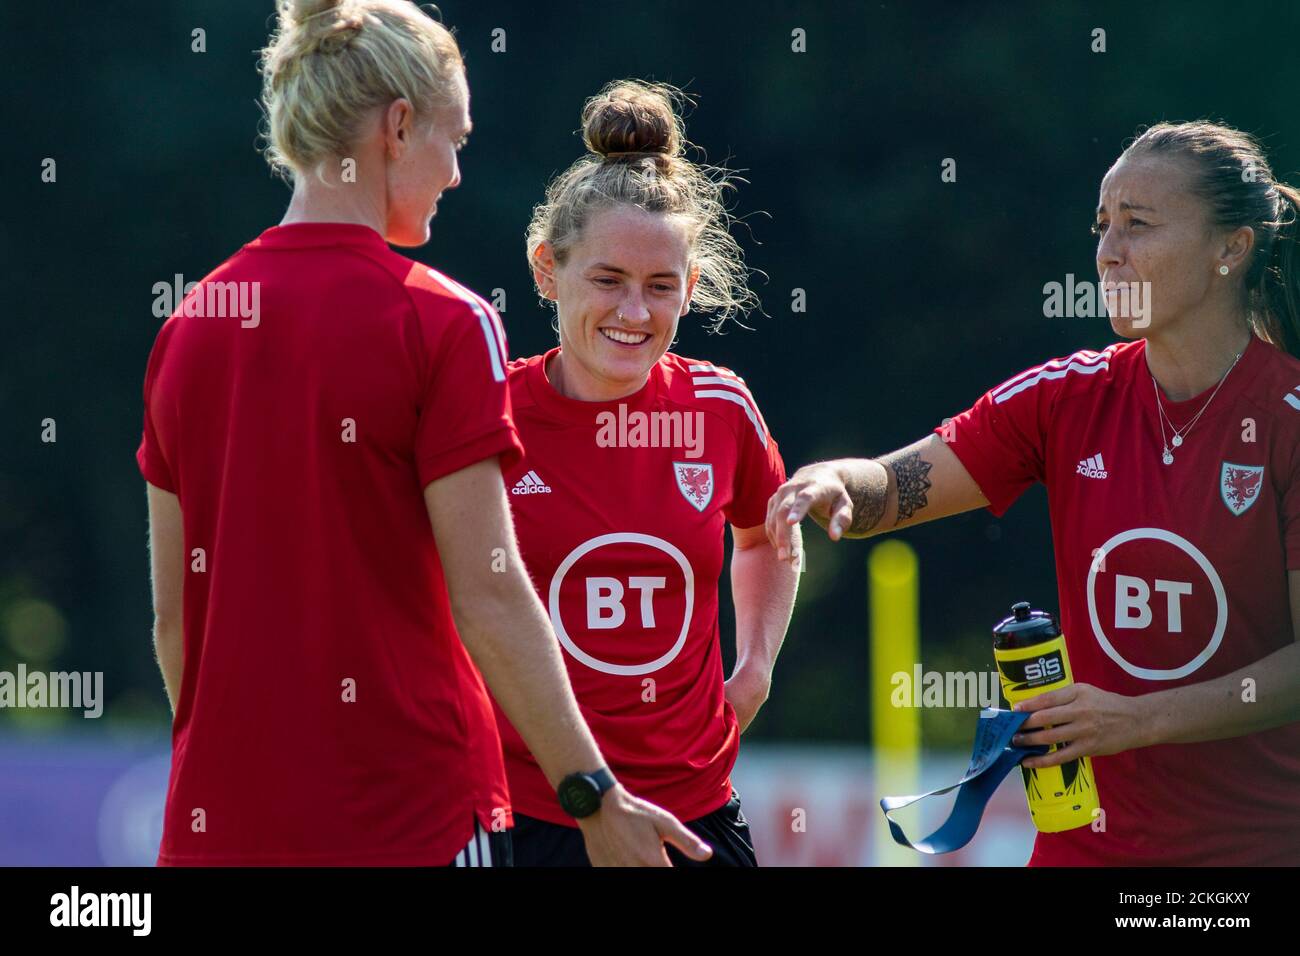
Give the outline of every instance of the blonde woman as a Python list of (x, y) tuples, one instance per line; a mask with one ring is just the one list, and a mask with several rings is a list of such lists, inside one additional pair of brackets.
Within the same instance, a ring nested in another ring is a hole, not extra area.
[[(457, 282), (388, 248), (424, 244), (441, 195), (461, 182), (457, 152), (470, 132), (469, 98), (461, 56), (450, 33), (406, 0), (286, 0), (262, 62), (270, 161), (294, 186), (286, 217), (217, 267), (163, 326), (148, 363), (140, 468), (148, 484), (156, 649), (174, 715), (172, 766), (159, 864), (504, 865), (510, 860), (510, 804), (487, 683), (540, 757), (549, 783), (580, 791), (605, 762), (577, 710), (545, 615), (517, 558), (501, 469), (520, 459), (521, 447), (509, 414), (505, 338), (492, 307)], [(615, 785), (583, 825), (588, 850), (600, 863), (667, 865), (662, 839), (701, 859), (709, 850), (670, 816)], [(217, 316), (204, 308), (230, 289), (246, 289), (260, 310), (256, 323)], [(494, 548), (505, 558), (505, 573), (493, 572)]]

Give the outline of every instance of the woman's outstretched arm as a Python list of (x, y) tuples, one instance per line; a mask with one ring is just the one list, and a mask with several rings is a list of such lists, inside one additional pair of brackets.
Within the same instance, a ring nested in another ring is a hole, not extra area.
[(986, 506), (988, 501), (965, 467), (940, 436), (933, 434), (878, 459), (841, 459), (802, 466), (769, 500), (766, 532), (781, 560), (796, 560), (798, 552), (790, 530), (809, 515), (836, 541), (842, 537), (862, 538)]

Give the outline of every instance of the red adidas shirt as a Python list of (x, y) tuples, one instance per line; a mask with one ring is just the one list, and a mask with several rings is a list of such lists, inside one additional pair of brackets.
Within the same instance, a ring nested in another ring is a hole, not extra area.
[[(1167, 466), (1154, 390), (1142, 340), (1111, 345), (1101, 352), (1083, 351), (1027, 370), (993, 389), (950, 423), (949, 445), (981, 488), (998, 516), (1035, 480), (1048, 488), (1062, 624), (1075, 680), (1129, 696), (1211, 680), (1260, 660), (1294, 641), (1288, 594), (1288, 570), (1300, 569), (1300, 362), (1255, 337)], [(1037, 837), (1030, 865), (1252, 865), (1300, 863), (1300, 722), (1218, 742), (1156, 746), (1093, 759), (1105, 832), (1086, 827)], [(1163, 401), (1168, 418), (1182, 429), (1210, 399), (1209, 389), (1185, 402)]]
[[(510, 363), (509, 378), (514, 419), (526, 448), (526, 457), (505, 471), (521, 550), (539, 596), (549, 610), (581, 710), (615, 776), (631, 792), (691, 821), (727, 803), (739, 736), (735, 713), (724, 697), (718, 621), (718, 581), (723, 568), (726, 524), (746, 529), (764, 523), (768, 498), (786, 477), (778, 449), (744, 381), (726, 369), (667, 353), (652, 369), (648, 383), (635, 394), (613, 402), (585, 402), (564, 397), (549, 383), (543, 367), (549, 353)], [(573, 825), (524, 743), (497, 706), (513, 806), (518, 812), (555, 823)]]
[[(491, 456), (516, 461), (520, 448), (509, 416), (504, 335), (490, 306), (444, 276), (390, 250), (379, 234), (365, 226), (321, 223), (270, 228), (208, 276), (163, 325), (146, 373), (144, 437), (137, 458), (146, 481), (179, 496), (184, 522), (184, 673), (173, 728), (173, 759), (159, 863), (166, 864), (446, 865), (471, 837), (474, 817), (490, 827), (495, 809), (509, 810), (498, 735), (486, 689), (455, 630), (422, 489), (431, 481)], [(259, 284), (259, 321), (196, 314), (214, 283)]]

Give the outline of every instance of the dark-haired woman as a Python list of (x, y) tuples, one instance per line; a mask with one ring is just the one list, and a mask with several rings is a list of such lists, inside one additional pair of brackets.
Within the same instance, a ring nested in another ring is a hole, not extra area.
[[(625, 80), (609, 86), (585, 105), (584, 136), (590, 152), (552, 183), (529, 228), (527, 251), (539, 292), (556, 304), (560, 345), (544, 354), (510, 363), (509, 380), (515, 420), (525, 444), (525, 457), (505, 471), (521, 553), (552, 619), (579, 705), (611, 766), (631, 789), (666, 807), (714, 848), (710, 866), (754, 866), (756, 861), (749, 829), (729, 780), (740, 736), (767, 696), (773, 664), (790, 618), (797, 585), (797, 570), (778, 559), (763, 530), (767, 499), (786, 477), (777, 446), (745, 382), (727, 368), (667, 351), (692, 304), (725, 317), (750, 301), (739, 248), (729, 234), (720, 196), (726, 180), (686, 160), (673, 89)], [(514, 809), (517, 865), (585, 865), (587, 861), (573, 810), (558, 803), (533, 755), (503, 713), (499, 717)], [(719, 644), (718, 592), (727, 526), (733, 538), (731, 581), (736, 614), (736, 668), (724, 684)], [(670, 850), (675, 865), (691, 862)]]
[(787, 558), (797, 552), (789, 532), (808, 514), (833, 538), (863, 537), (980, 507), (999, 515), (1035, 480), (1048, 489), (1063, 629), (1076, 683), (1018, 705), (1031, 712), (1020, 743), (1068, 745), (1024, 764), (1041, 768), (1092, 755), (1101, 810), (1091, 826), (1037, 836), (1031, 865), (1300, 865), (1300, 323), (1300, 263), (1297, 256), (1297, 191), (1275, 179), (1256, 142), (1237, 131), (1204, 122), (1152, 126), (1129, 146), (1102, 180), (1096, 218), (1098, 275), (1105, 286), (1148, 282), (1143, 312), (1112, 307), (1111, 328), (1127, 341), (1053, 360), (1011, 377), (929, 437), (877, 460), (846, 459), (804, 466), (771, 498), (769, 536)]

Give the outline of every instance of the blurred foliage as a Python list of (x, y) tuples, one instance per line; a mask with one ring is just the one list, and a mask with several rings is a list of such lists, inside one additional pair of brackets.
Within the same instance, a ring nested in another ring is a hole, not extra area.
[[(553, 343), (549, 313), (537, 304), (523, 260), (523, 230), (548, 178), (578, 156), (581, 102), (612, 77), (637, 76), (676, 82), (699, 98), (687, 131), (712, 160), (745, 171), (736, 209), (766, 313), (719, 337), (684, 319), (677, 351), (735, 367), (754, 389), (790, 469), (821, 456), (882, 453), (913, 440), (1022, 367), (1112, 338), (1104, 320), (1042, 318), (1043, 283), (1095, 275), (1088, 227), (1100, 177), (1142, 123), (1210, 116), (1262, 135), (1283, 177), (1298, 166), (1300, 61), (1266, 39), (1294, 35), (1300, 16), (1293, 4), (1224, 5), (1204, 0), (1134, 4), (669, 3), (610, 6), (449, 0), (440, 6), (467, 53), (475, 131), (463, 158), (464, 185), (441, 203), (432, 243), (414, 254), (482, 292), (504, 288), (512, 355), (534, 354)], [(140, 435), (142, 370), (157, 328), (151, 286), (178, 273), (195, 280), (279, 218), (289, 195), (257, 156), (256, 54), (271, 24), (270, 0), (154, 0), (128, 4), (28, 5), (0, 41), (11, 130), (0, 256), (10, 269), (0, 384), (0, 668), (30, 654), (54, 668), (105, 671), (106, 726), (121, 720), (163, 725), (168, 711), (151, 649), (144, 487), (132, 459)], [(924, 666), (991, 667), (987, 630), (1015, 599), (1057, 608), (1045, 494), (1033, 489), (1001, 521), (982, 511), (904, 533), (921, 558)], [(860, 741), (867, 739), (865, 542), (832, 545), (811, 528), (809, 568), (769, 702), (752, 730), (764, 738)], [(926, 742), (967, 744), (971, 723), (965, 713), (925, 716)], [(724, 659), (734, 659), (730, 609), (723, 611)], [(40, 442), (42, 419), (57, 420), (57, 443)], [(957, 159), (957, 182), (940, 182), (940, 162)], [(57, 160), (57, 183), (40, 181), (43, 158)], [(806, 30), (807, 53), (791, 52), (792, 29)], [(791, 313), (794, 288), (806, 290), (807, 313)], [(206, 53), (190, 52), (193, 29), (206, 30)], [(506, 30), (506, 52), (491, 52), (491, 31)], [(1091, 52), (1094, 28), (1106, 30), (1106, 53)]]

